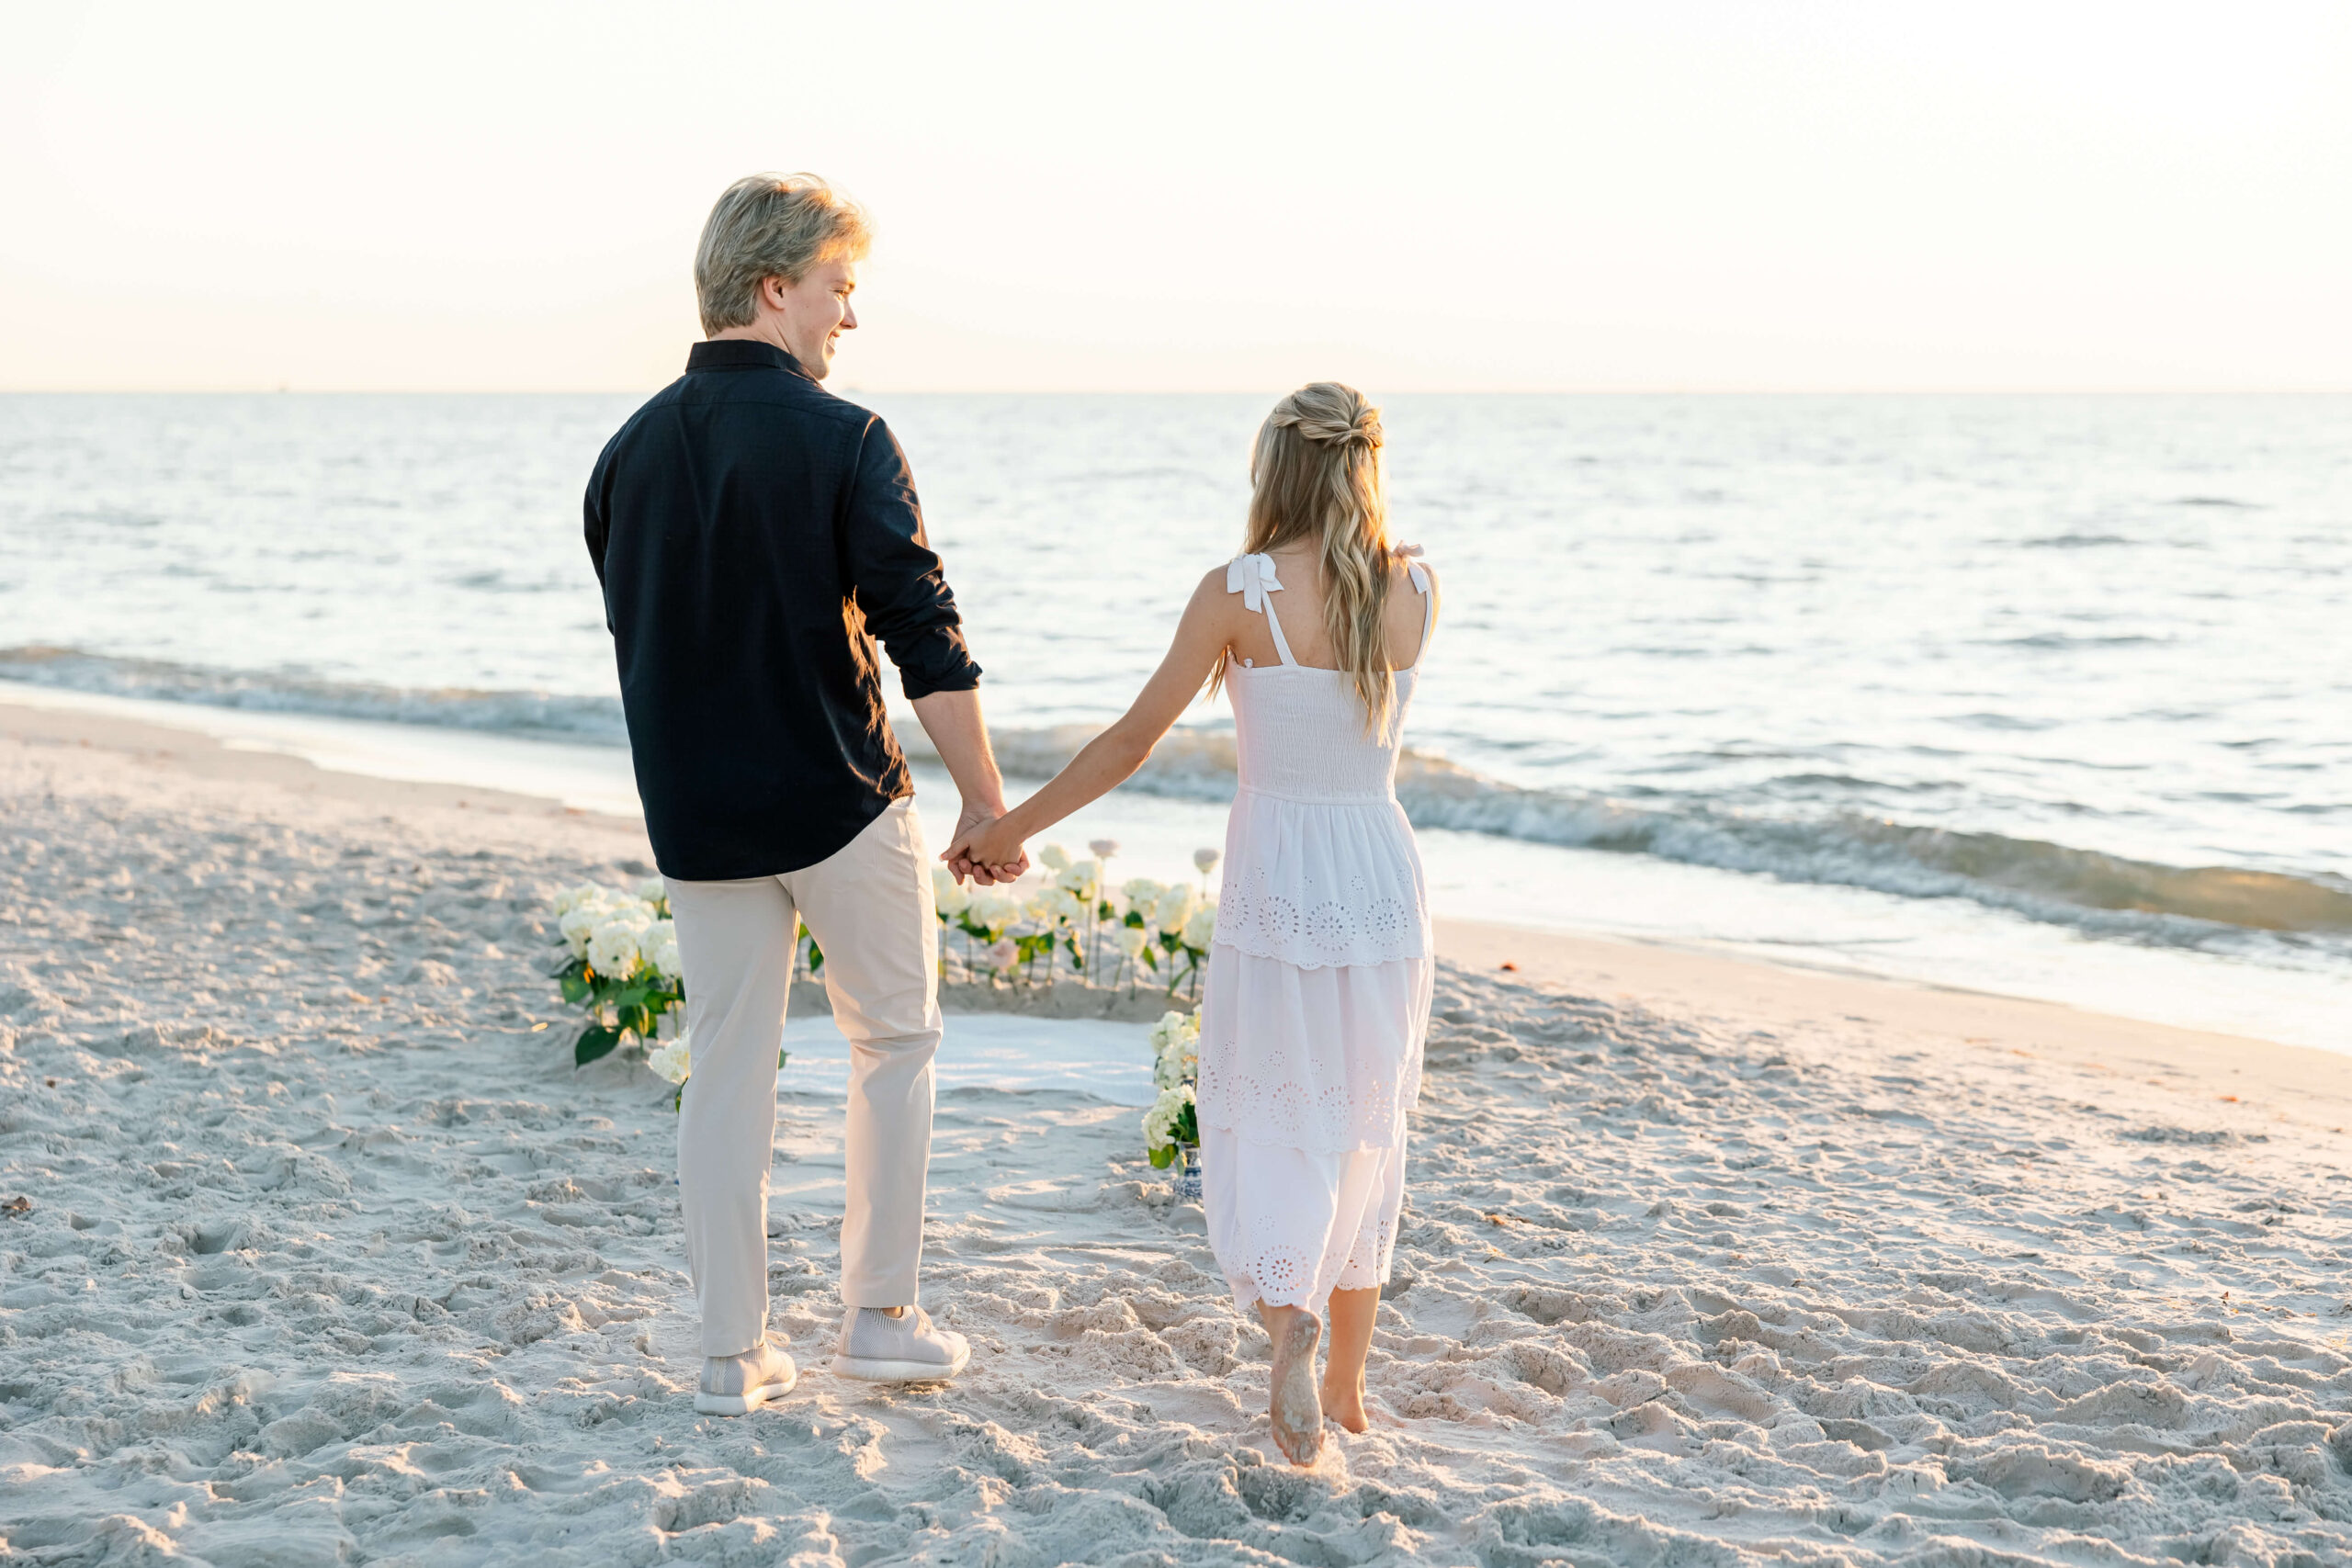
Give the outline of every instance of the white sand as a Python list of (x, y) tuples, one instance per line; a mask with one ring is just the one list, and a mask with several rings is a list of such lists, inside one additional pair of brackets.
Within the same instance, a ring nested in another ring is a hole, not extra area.
[[(1603, 987), (1527, 985), (1596, 972), (1607, 945), (1452, 929), (1433, 1041), (1398, 1272), (1371, 1370), (1377, 1426), (1298, 1473), (1265, 1440), (1263, 1336), (1236, 1314), (1206, 1253), (1198, 1209), (1171, 1203), (1136, 1152), (1136, 1112), (1069, 1089), (954, 1089), (941, 1098), (926, 1301), (976, 1340), (974, 1370), (952, 1388), (879, 1396), (812, 1370), (780, 1409), (736, 1421), (695, 1417), (664, 1085), (616, 1063), (572, 1074), (541, 945), (544, 894), (644, 853), (629, 826), (465, 790), (376, 784), (81, 716), (0, 709), (0, 1196), (31, 1201), (0, 1234), (0, 1557), (44, 1563), (1234, 1562), (1690, 1563), (2330, 1562), (2352, 1562), (2352, 1392), (2342, 1064), (2318, 1054), (1634, 949)], [(788, 1098), (777, 1143), (774, 1323), (813, 1364), (836, 1314), (839, 1100)], [(1521, 976), (1496, 978), (1493, 942), (1510, 943)]]

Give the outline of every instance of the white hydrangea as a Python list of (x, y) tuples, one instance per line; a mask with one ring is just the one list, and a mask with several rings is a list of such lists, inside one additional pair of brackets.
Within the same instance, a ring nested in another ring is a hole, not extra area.
[(945, 864), (934, 864), (932, 873), (936, 910), (943, 919), (953, 919), (966, 912), (972, 901), (973, 892), (968, 886), (957, 880)]
[(1127, 880), (1119, 890), (1128, 908), (1148, 912), (1167, 890), (1167, 886), (1150, 878), (1137, 877)]
[(579, 906), (599, 900), (605, 897), (605, 890), (593, 883), (584, 883), (560, 891), (554, 897), (553, 908), (559, 916), (568, 913)]
[(1191, 1015), (1169, 1010), (1152, 1026), (1149, 1038), (1155, 1053), (1154, 1077), (1157, 1087), (1166, 1089), (1191, 1083), (1197, 1078), (1200, 1014), (1196, 1009)]
[(1040, 863), (1048, 871), (1057, 874), (1069, 868), (1071, 863), (1071, 858), (1067, 849), (1057, 843), (1046, 843), (1040, 848), (1037, 858)]
[(690, 1076), (689, 1032), (682, 1032), (676, 1038), (655, 1045), (648, 1054), (647, 1066), (656, 1074), (674, 1085), (682, 1085)]
[(1175, 1043), (1155, 1062), (1154, 1083), (1163, 1089), (1194, 1084), (1198, 1076), (1198, 1055), (1197, 1036)]
[(643, 960), (639, 942), (641, 927), (624, 919), (611, 919), (596, 927), (588, 940), (585, 955), (590, 966), (597, 975), (616, 979), (626, 979), (635, 972)]
[(1148, 942), (1148, 934), (1144, 929), (1122, 924), (1115, 928), (1114, 936), (1119, 948), (1130, 961), (1139, 959)]
[(657, 874), (643, 879), (638, 884), (637, 894), (639, 898), (650, 904), (665, 900), (668, 895), (664, 879)]
[(1198, 896), (1190, 885), (1178, 885), (1164, 889), (1149, 908), (1147, 916), (1155, 931), (1180, 936), (1199, 902)]
[(1182, 927), (1180, 939), (1183, 945), (1197, 951), (1205, 952), (1212, 943), (1216, 929), (1217, 907), (1214, 901), (1204, 904), (1186, 919)]
[(559, 921), (560, 933), (570, 947), (575, 959), (585, 955), (589, 936), (597, 923), (599, 911), (589, 906), (576, 904), (564, 911)]
[(662, 919), (650, 926), (640, 940), (640, 949), (646, 960), (664, 980), (675, 980), (682, 976), (682, 962), (679, 955), (675, 926), (673, 920)]
[(1188, 1084), (1163, 1089), (1143, 1115), (1142, 1123), (1148, 1149), (1157, 1150), (1172, 1143), (1173, 1129), (1185, 1108), (1194, 1103), (1193, 1089)]

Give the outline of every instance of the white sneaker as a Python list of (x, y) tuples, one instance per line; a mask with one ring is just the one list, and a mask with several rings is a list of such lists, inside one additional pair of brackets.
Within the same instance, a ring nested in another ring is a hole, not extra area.
[(962, 1334), (936, 1329), (922, 1308), (910, 1306), (895, 1318), (883, 1309), (852, 1307), (845, 1314), (831, 1367), (838, 1376), (876, 1382), (945, 1381), (959, 1372), (969, 1360), (969, 1345)]
[(697, 1414), (734, 1416), (745, 1415), (788, 1393), (797, 1384), (797, 1370), (792, 1356), (764, 1340), (751, 1350), (738, 1356), (706, 1358), (695, 1405)]

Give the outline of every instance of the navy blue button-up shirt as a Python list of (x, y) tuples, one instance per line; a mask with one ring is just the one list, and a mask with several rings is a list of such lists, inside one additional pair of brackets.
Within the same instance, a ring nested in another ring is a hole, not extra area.
[(827, 392), (791, 355), (765, 343), (730, 339), (695, 344), (684, 375), (639, 410), (604, 448), (586, 489), (585, 539), (602, 584), (647, 830), (662, 873), (684, 880), (724, 880), (776, 874), (816, 863), (842, 847), (913, 784), (885, 713), (874, 639), (880, 638), (910, 699), (978, 684), (940, 561), (929, 547), (907, 459), (880, 417)]

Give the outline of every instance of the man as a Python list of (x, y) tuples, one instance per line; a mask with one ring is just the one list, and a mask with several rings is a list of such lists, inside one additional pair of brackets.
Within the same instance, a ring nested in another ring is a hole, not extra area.
[(766, 1340), (766, 1193), (774, 1133), (777, 1050), (799, 920), (821, 945), (835, 1021), (851, 1042), (838, 1373), (885, 1382), (950, 1378), (969, 1358), (963, 1337), (936, 1329), (915, 1303), (940, 1019), (933, 895), (907, 763), (886, 719), (874, 643), (878, 637), (963, 798), (957, 832), (1004, 811), (959, 615), (927, 537), (905, 457), (880, 419), (822, 389), (841, 333), (858, 325), (851, 297), (871, 236), (864, 211), (818, 177), (761, 175), (730, 186), (710, 213), (695, 257), (695, 278), (706, 340), (691, 349), (685, 374), (639, 410), (604, 449), (586, 491), (584, 532), (604, 591), (646, 825), (674, 914), (686, 989), (692, 1070), (680, 1117), (679, 1179), (705, 1358), (696, 1410), (741, 1415), (786, 1392), (797, 1378), (792, 1357)]

